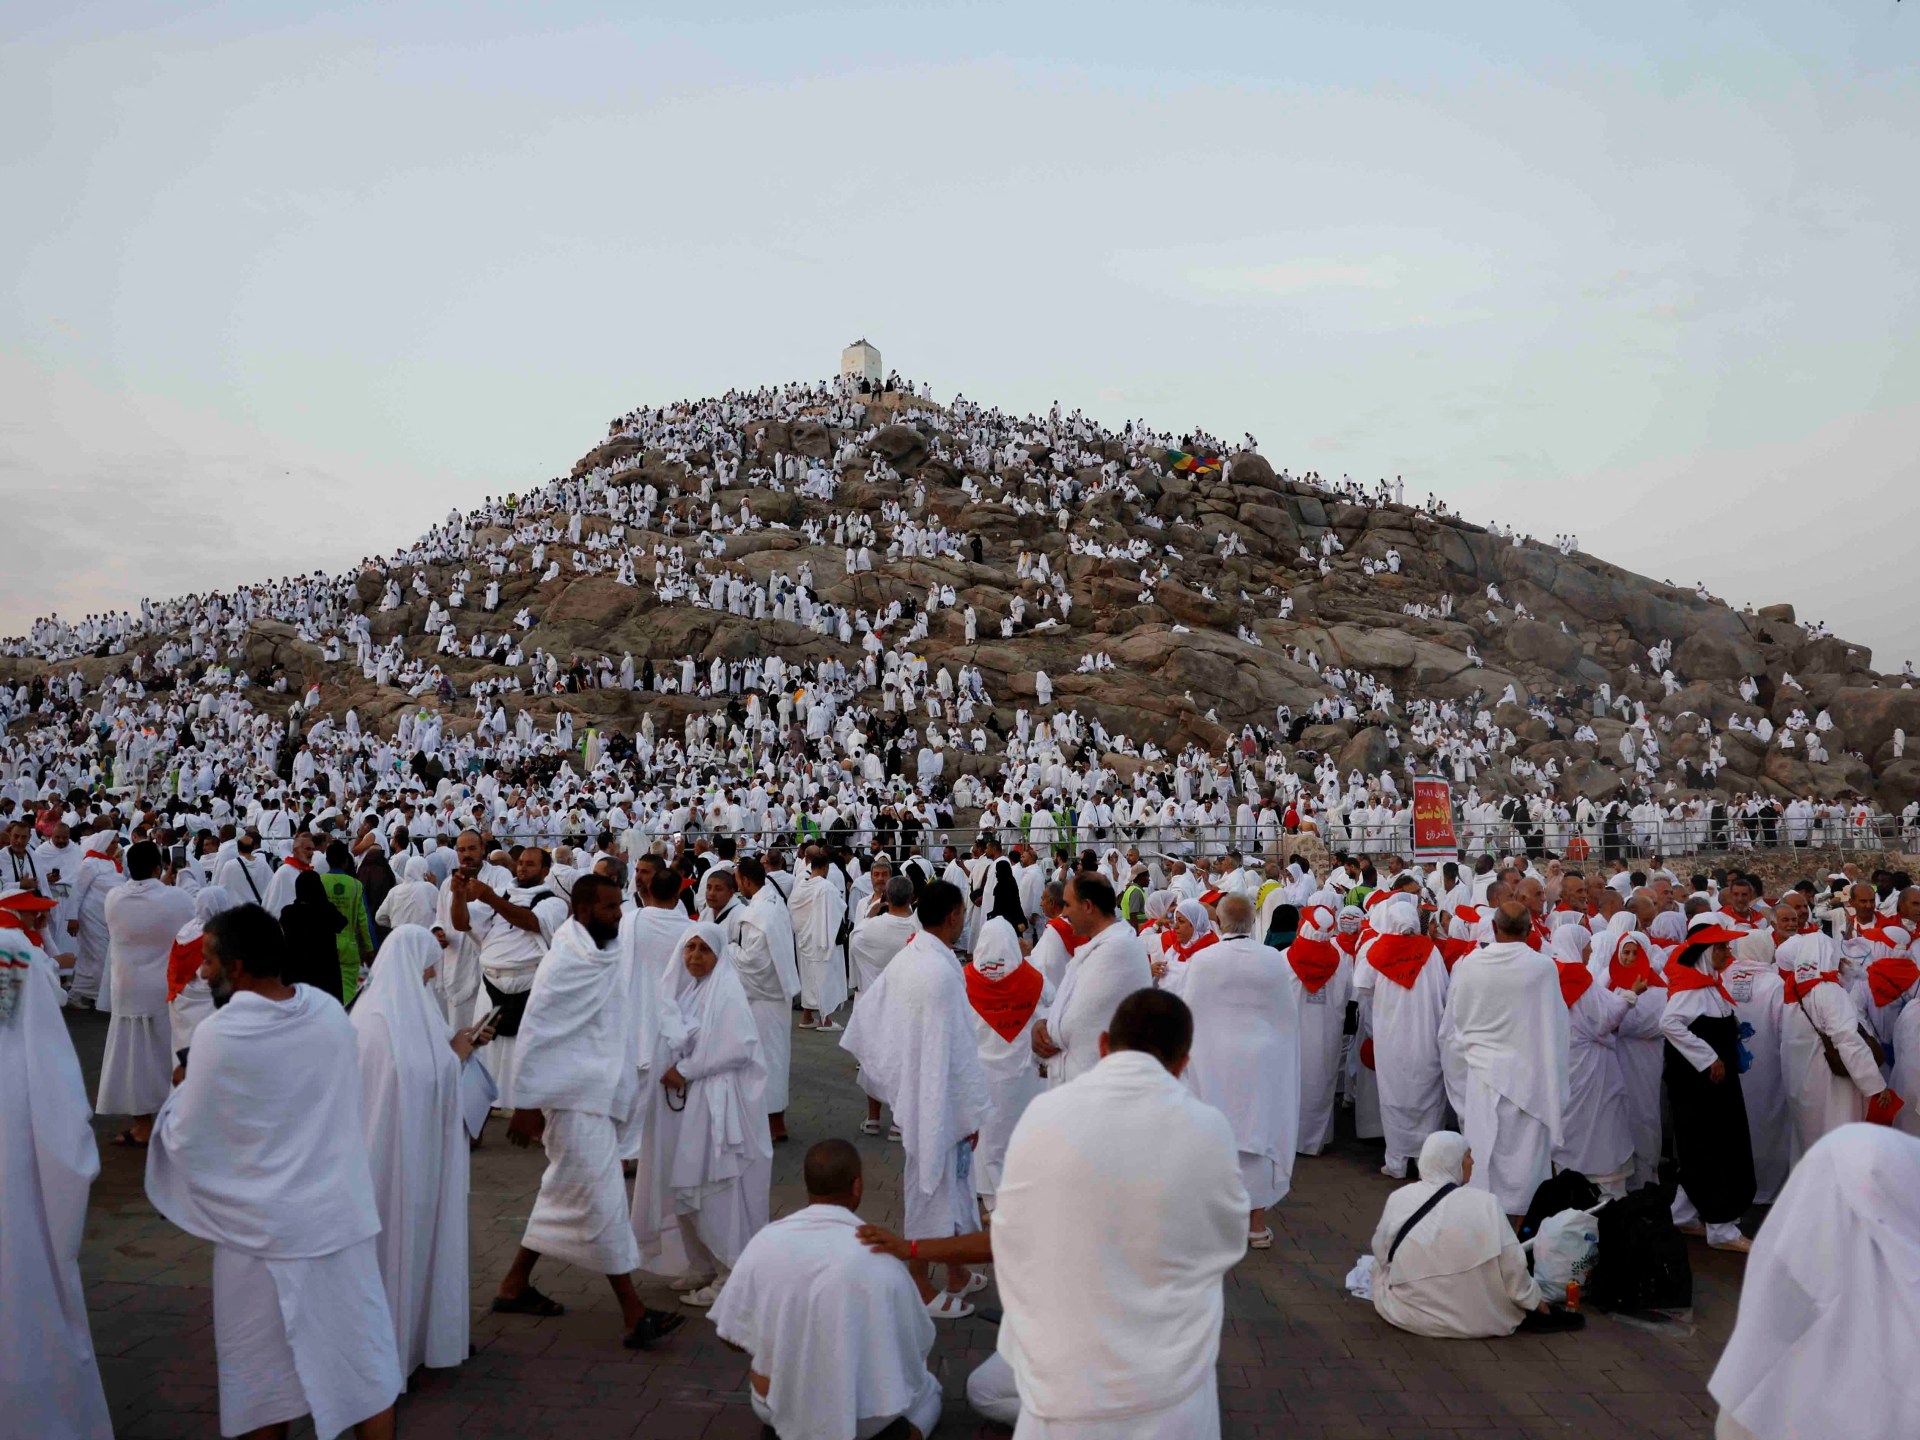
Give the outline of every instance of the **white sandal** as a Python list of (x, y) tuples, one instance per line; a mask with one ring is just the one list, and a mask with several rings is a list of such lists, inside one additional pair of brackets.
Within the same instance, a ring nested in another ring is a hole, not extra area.
[(988, 1276), (982, 1269), (974, 1268), (966, 1285), (957, 1293), (963, 1297), (972, 1295), (986, 1288), (989, 1282)]
[(973, 1313), (973, 1308), (964, 1297), (964, 1292), (941, 1291), (936, 1297), (926, 1303), (927, 1314), (936, 1320), (965, 1318)]
[(714, 1276), (710, 1274), (702, 1276), (690, 1273), (669, 1281), (669, 1288), (676, 1293), (682, 1293), (700, 1290), (713, 1282)]
[(1266, 1250), (1272, 1247), (1274, 1236), (1271, 1229), (1267, 1228), (1259, 1232), (1251, 1234), (1248, 1241), (1249, 1248), (1256, 1250)]
[(882, 1132), (882, 1127), (880, 1122), (876, 1120), (866, 1120), (861, 1122), (861, 1130), (863, 1134), (870, 1136), (879, 1136)]

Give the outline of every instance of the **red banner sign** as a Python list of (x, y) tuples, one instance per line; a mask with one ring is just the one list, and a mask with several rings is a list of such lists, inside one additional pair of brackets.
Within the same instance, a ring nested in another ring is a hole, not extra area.
[(1418, 776), (1413, 779), (1412, 838), (1413, 858), (1420, 861), (1457, 859), (1459, 847), (1454, 828), (1449, 781), (1437, 776)]

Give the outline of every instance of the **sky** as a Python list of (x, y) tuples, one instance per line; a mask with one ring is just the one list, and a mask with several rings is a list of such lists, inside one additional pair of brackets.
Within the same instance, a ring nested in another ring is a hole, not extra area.
[(0, 628), (356, 561), (401, 547), (449, 511), (562, 474), (631, 406), (835, 372), (841, 346), (864, 335), (901, 374), (1021, 412), (1079, 406), (1102, 421), (1253, 435), (1276, 468), (1403, 479), (1472, 519), (1557, 535), (1625, 568), (1825, 621), (1889, 669), (1920, 652), (1912, 597), (1920, 455), (1920, 6), (1891, 0), (1434, 4), (753, 4), (23, 4), (0, 2), (0, 492), (12, 533), (0, 579)]

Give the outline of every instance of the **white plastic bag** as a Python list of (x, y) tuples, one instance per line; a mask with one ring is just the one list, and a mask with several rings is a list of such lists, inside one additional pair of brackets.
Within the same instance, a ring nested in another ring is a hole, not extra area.
[(1598, 1257), (1599, 1245), (1597, 1222), (1593, 1216), (1582, 1210), (1568, 1209), (1543, 1220), (1532, 1246), (1535, 1279), (1547, 1301), (1564, 1302), (1569, 1283), (1585, 1284)]

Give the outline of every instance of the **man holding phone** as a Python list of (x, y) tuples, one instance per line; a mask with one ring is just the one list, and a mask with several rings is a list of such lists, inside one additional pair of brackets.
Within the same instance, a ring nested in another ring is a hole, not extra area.
[[(455, 923), (453, 915), (455, 877), (465, 877), (464, 893), (471, 901), (473, 881), (478, 880), (496, 892), (512, 888), (513, 873), (487, 862), (485, 841), (478, 831), (463, 831), (450, 849), (456, 863), (438, 889), (433, 927), (446, 945), (436, 978), (448, 1016), (456, 1025), (495, 1008), (495, 1003), (483, 995), (481, 977), (481, 935)], [(472, 911), (464, 911), (470, 926)]]
[(516, 1041), (535, 975), (554, 932), (568, 917), (568, 903), (546, 886), (551, 865), (546, 850), (530, 845), (519, 852), (512, 881), (502, 891), (483, 877), (468, 874), (465, 864), (450, 877), (448, 911), (453, 930), (478, 939), (478, 959), (487, 1008), (499, 1010), (494, 1043), (488, 1051), (488, 1065), (499, 1091), (499, 1106), (515, 1108)]

